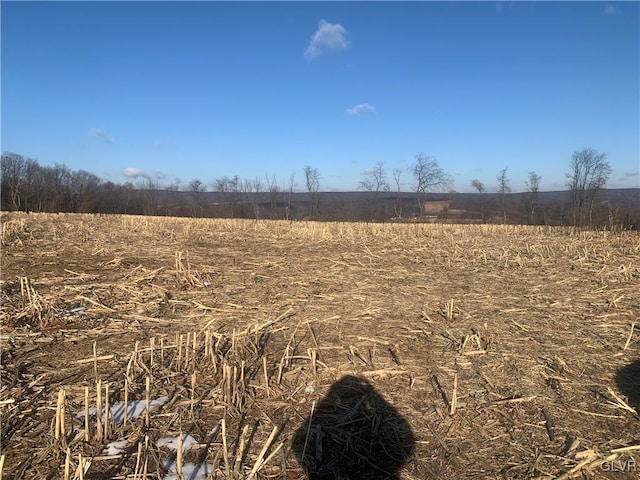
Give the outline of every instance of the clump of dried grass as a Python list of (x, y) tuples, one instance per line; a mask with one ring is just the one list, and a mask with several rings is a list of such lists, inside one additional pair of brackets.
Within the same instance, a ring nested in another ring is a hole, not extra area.
[(17, 246), (21, 246), (22, 242), (21, 238), (25, 235), (27, 228), (26, 222), (24, 218), (17, 218), (10, 220), (2, 221), (2, 225), (1, 242), (2, 246), (7, 246), (15, 243)]

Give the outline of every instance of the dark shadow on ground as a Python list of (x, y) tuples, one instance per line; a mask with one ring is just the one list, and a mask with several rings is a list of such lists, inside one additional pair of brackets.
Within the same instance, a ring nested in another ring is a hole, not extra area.
[(618, 371), (615, 378), (618, 388), (628, 399), (628, 403), (640, 414), (640, 359), (625, 366)]
[(400, 470), (413, 453), (415, 445), (415, 439), (411, 427), (392, 405), (385, 401), (367, 380), (353, 376), (345, 376), (331, 387), (326, 397), (319, 402), (311, 416), (295, 433), (292, 446), (299, 463), (305, 470), (310, 480), (398, 480)]

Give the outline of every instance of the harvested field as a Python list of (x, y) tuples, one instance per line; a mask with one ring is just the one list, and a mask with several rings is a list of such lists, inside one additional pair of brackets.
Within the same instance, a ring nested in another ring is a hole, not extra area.
[[(322, 223), (2, 213), (2, 353), (0, 408), (2, 419), (2, 472), (6, 478), (104, 478), (337, 479), (378, 479), (637, 478), (640, 467), (640, 297), (640, 238), (637, 233), (581, 232), (559, 228), (476, 225)], [(123, 412), (136, 408), (141, 416), (128, 418)]]

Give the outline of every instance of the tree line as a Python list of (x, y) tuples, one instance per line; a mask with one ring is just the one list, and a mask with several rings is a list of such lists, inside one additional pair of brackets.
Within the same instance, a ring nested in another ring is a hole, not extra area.
[[(477, 193), (472, 202), (466, 194), (457, 194), (452, 189), (452, 177), (442, 168), (434, 157), (418, 154), (409, 169), (392, 169), (391, 179), (382, 161), (362, 172), (364, 176), (357, 189), (362, 193), (349, 199), (321, 191), (321, 172), (308, 164), (303, 169), (305, 192), (296, 191), (295, 173), (290, 176), (287, 183), (281, 185), (274, 176), (246, 178), (224, 176), (217, 178), (208, 186), (198, 178), (182, 185), (161, 186), (148, 178), (137, 185), (127, 181), (122, 184), (106, 181), (85, 170), (73, 171), (64, 165), (42, 166), (35, 160), (13, 153), (3, 153), (1, 163), (1, 210), (36, 212), (73, 212), (216, 217), (363, 221), (418, 220), (425, 215), (424, 204), (429, 200), (447, 199), (457, 202), (456, 208), (439, 214), (458, 221), (542, 224), (571, 224), (577, 226), (611, 225), (630, 213), (608, 203), (604, 211), (599, 193), (605, 188), (612, 170), (605, 154), (587, 148), (572, 154), (567, 175), (568, 202), (542, 206), (539, 201), (542, 177), (533, 171), (529, 172), (525, 194), (519, 195), (511, 194), (507, 168), (502, 169), (496, 177), (498, 194), (488, 194), (486, 185), (478, 179), (472, 179), (471, 185)], [(410, 193), (402, 188), (408, 175), (411, 187)], [(635, 225), (630, 217), (626, 222)]]

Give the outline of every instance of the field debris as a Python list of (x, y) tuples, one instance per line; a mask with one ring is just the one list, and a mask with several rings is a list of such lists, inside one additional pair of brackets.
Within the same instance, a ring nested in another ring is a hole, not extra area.
[(505, 225), (365, 224), (195, 219), (115, 215), (2, 213), (2, 221), (21, 225), (20, 240), (3, 244), (0, 291), (1, 353), (0, 414), (2, 418), (0, 469), (3, 478), (96, 479), (317, 479), (340, 475), (361, 480), (454, 478), (459, 479), (617, 479), (636, 478), (640, 469), (640, 337), (637, 326), (640, 313), (640, 236), (635, 232), (609, 232)]

